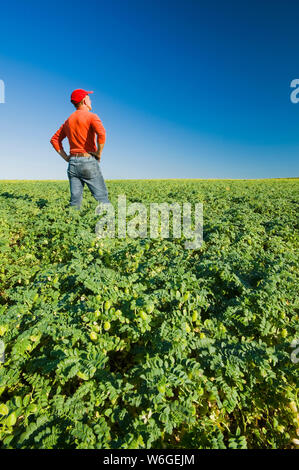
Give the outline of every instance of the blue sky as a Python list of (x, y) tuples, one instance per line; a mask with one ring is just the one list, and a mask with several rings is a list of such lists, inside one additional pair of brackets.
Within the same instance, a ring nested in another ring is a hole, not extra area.
[(95, 91), (92, 96), (93, 110), (101, 118), (107, 133), (101, 164), (104, 178), (255, 178), (299, 176), (299, 104), (293, 104), (290, 99), (292, 79), (299, 78), (298, 45), (299, 4), (294, 1), (249, 1), (153, 0), (67, 1), (29, 1), (4, 2), (1, 6), (0, 55), (0, 78), (5, 84), (5, 103), (0, 103), (0, 133), (1, 179), (66, 179), (67, 164), (52, 148), (49, 142), (52, 135), (74, 110), (69, 100), (71, 91), (77, 87)]

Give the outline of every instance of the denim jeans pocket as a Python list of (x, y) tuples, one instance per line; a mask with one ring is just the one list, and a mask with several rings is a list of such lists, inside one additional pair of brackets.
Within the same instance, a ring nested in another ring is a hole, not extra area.
[(90, 161), (92, 162), (88, 162), (80, 164), (78, 170), (79, 176), (86, 179), (90, 179), (93, 178), (96, 174), (97, 170), (96, 163), (95, 161)]

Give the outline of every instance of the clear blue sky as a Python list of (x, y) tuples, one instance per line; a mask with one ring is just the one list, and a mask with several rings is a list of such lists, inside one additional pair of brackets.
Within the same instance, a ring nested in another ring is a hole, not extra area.
[(107, 133), (101, 166), (105, 178), (252, 178), (299, 176), (299, 105), (290, 101), (290, 81), (299, 77), (298, 45), (299, 41), (299, 4), (294, 0), (256, 1), (148, 0), (30, 1), (3, 2), (1, 6), (0, 55), (0, 78), (5, 84), (5, 103), (0, 104), (0, 133), (1, 179), (66, 179), (66, 163), (52, 148), (49, 142), (51, 136), (75, 109), (69, 101), (71, 91), (76, 88), (92, 89), (93, 111), (100, 116)]

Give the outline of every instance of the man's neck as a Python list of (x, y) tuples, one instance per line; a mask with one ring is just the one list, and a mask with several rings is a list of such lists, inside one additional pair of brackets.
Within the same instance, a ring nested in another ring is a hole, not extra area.
[(77, 110), (82, 110), (89, 111), (89, 108), (85, 105), (83, 105), (79, 107), (78, 106)]

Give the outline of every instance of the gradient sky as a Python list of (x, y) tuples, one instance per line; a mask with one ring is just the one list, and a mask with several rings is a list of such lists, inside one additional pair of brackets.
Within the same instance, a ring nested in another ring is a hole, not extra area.
[[(5, 103), (0, 104), (0, 146), (1, 166), (0, 179), (66, 179), (67, 164), (54, 150), (49, 142), (52, 135), (74, 110), (69, 100), (71, 91), (77, 87), (95, 91), (92, 97), (93, 111), (101, 118), (107, 134), (101, 164), (104, 178), (258, 178), (299, 176), (299, 105), (291, 102), (291, 81), (299, 77), (298, 45), (299, 41), (299, 4), (294, 0), (251, 1), (149, 0), (32, 1), (1, 2), (0, 52), (0, 78), (5, 84)], [(70, 149), (65, 139), (65, 150)]]

